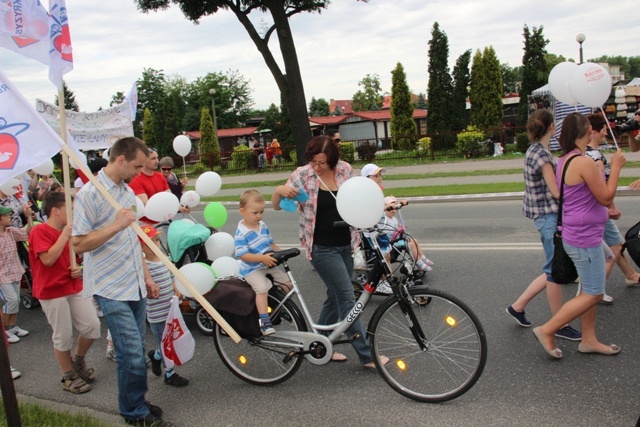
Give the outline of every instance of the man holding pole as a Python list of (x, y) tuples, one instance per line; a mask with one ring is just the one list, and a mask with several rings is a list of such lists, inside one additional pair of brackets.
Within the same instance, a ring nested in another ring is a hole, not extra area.
[(78, 192), (75, 200), (72, 239), (73, 248), (79, 254), (85, 254), (83, 279), (86, 292), (94, 297), (102, 311), (116, 346), (119, 412), (128, 424), (164, 426), (161, 409), (144, 401), (147, 390), (147, 373), (144, 352), (146, 297), (158, 298), (158, 286), (153, 282), (143, 259), (141, 247), (136, 233), (130, 226), (136, 219), (134, 211), (136, 204), (134, 193), (127, 184), (140, 173), (149, 155), (149, 149), (140, 139), (133, 137), (119, 139), (111, 148), (108, 165), (98, 173), (97, 179), (123, 209), (116, 211), (91, 181)]

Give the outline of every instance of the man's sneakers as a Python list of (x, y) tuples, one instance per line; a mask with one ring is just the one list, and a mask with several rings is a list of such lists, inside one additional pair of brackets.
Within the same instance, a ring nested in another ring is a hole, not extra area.
[(521, 312), (516, 311), (511, 307), (513, 306), (506, 307), (506, 311), (520, 326), (525, 327), (531, 327), (532, 323), (525, 317), (525, 313), (524, 310)]
[(565, 339), (571, 341), (581, 341), (581, 332), (568, 325), (567, 325), (557, 331), (554, 335), (556, 337)]

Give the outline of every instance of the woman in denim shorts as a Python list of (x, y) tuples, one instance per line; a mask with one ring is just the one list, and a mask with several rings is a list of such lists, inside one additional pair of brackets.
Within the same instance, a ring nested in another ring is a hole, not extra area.
[(581, 284), (581, 289), (577, 296), (563, 305), (548, 322), (541, 326), (533, 329), (533, 333), (546, 352), (552, 357), (558, 359), (563, 356), (562, 351), (555, 346), (554, 333), (565, 324), (579, 317), (582, 330), (582, 340), (578, 348), (578, 352), (614, 355), (621, 350), (616, 344), (606, 345), (598, 341), (595, 334), (596, 304), (603, 298), (605, 281), (605, 252), (603, 248), (604, 227), (608, 217), (607, 208), (613, 201), (617, 188), (620, 172), (626, 161), (620, 149), (611, 159), (611, 170), (609, 180), (605, 181), (604, 176), (593, 161), (584, 155), (585, 149), (591, 138), (591, 126), (587, 118), (578, 113), (572, 113), (565, 118), (559, 142), (564, 155), (558, 161), (556, 184), (560, 185), (566, 160), (575, 157), (567, 169), (564, 185), (563, 216), (563, 246), (577, 268)]

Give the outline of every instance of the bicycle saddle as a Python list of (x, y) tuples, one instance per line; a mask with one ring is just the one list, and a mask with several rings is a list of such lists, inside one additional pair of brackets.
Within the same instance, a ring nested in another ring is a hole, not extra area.
[(271, 256), (277, 260), (278, 265), (285, 261), (289, 259), (297, 256), (300, 254), (300, 250), (297, 248), (291, 248), (286, 250), (276, 251), (271, 253)]

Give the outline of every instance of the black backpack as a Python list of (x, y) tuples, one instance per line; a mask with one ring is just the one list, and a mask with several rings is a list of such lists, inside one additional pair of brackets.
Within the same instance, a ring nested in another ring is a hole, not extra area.
[(638, 222), (627, 231), (625, 235), (625, 242), (623, 245), (622, 254), (626, 250), (636, 265), (640, 266), (640, 222)]

